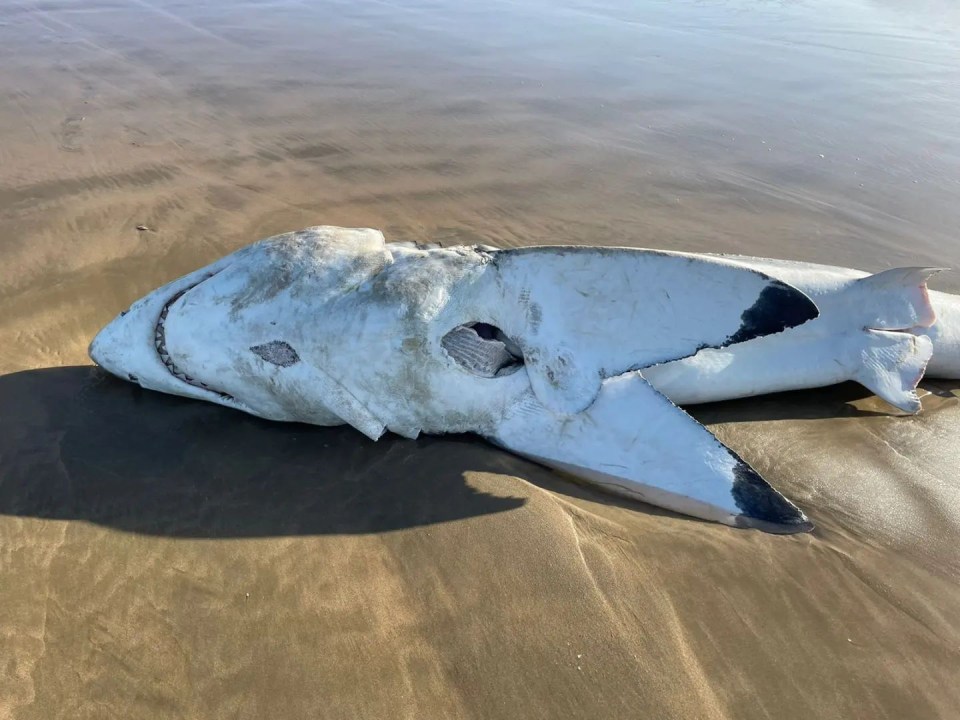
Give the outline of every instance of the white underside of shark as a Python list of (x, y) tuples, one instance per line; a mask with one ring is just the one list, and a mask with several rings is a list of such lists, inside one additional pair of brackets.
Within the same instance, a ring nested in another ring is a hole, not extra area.
[[(388, 430), (400, 434), (475, 432), (508, 449), (627, 496), (703, 519), (775, 532), (797, 532), (812, 528), (803, 513), (766, 483), (750, 466), (669, 400), (692, 402), (864, 378), (870, 365), (873, 388), (904, 408), (933, 345), (953, 337), (934, 324), (924, 285), (927, 270), (906, 270), (864, 279), (853, 271), (821, 268), (818, 281), (773, 261), (629, 249), (550, 247), (498, 250), (483, 247), (425, 248), (402, 243), (387, 244), (379, 231), (321, 226), (260, 241), (162, 287), (132, 305), (98, 334), (89, 348), (92, 359), (112, 374), (150, 389), (208, 401), (270, 419), (328, 425), (349, 424), (375, 440)], [(771, 355), (781, 363), (780, 374), (763, 371)]]

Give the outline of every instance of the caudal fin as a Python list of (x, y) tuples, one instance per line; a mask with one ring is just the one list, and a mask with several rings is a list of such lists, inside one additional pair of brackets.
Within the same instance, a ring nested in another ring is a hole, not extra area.
[(879, 330), (865, 330), (866, 343), (860, 350), (860, 360), (855, 380), (892, 405), (911, 414), (921, 410), (921, 404), (916, 392), (916, 388), (933, 353), (933, 345), (929, 338), (908, 333)]
[(930, 327), (936, 320), (936, 314), (929, 298), (926, 283), (928, 279), (943, 268), (911, 267), (889, 269), (857, 280), (849, 291), (855, 297), (854, 301), (863, 313), (864, 328), (880, 330), (907, 330), (919, 327)]

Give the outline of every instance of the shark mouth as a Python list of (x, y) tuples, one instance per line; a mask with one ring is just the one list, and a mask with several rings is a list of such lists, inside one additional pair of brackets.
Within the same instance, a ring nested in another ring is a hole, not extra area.
[(213, 276), (209, 275), (201, 280), (181, 290), (172, 296), (163, 306), (155, 326), (154, 341), (155, 348), (162, 363), (171, 375), (187, 384), (212, 393), (226, 400), (235, 401), (234, 397), (226, 393), (211, 388), (204, 383), (191, 377), (174, 363), (166, 347), (166, 339), (165, 322), (171, 306), (187, 292)]

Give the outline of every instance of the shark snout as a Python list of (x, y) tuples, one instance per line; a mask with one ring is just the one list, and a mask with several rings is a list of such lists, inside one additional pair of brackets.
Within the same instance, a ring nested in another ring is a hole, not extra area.
[(96, 364), (108, 372), (122, 379), (138, 383), (147, 388), (176, 392), (172, 377), (157, 351), (156, 342), (157, 326), (164, 300), (160, 293), (154, 293), (119, 314), (96, 335), (89, 347), (89, 355)]
[(95, 336), (89, 347), (89, 356), (100, 367), (119, 378), (138, 383), (144, 388), (223, 403), (222, 394), (210, 392), (201, 386), (192, 384), (192, 379), (176, 367), (171, 360), (165, 343), (164, 322), (170, 308), (179, 298), (221, 270), (227, 263), (221, 261), (168, 284), (147, 295), (119, 314)]
[(122, 350), (124, 346), (123, 339), (126, 323), (122, 321), (129, 311), (124, 311), (99, 331), (90, 344), (88, 350), (89, 356), (97, 365), (114, 375), (136, 381), (139, 379), (126, 369), (127, 364), (125, 354)]

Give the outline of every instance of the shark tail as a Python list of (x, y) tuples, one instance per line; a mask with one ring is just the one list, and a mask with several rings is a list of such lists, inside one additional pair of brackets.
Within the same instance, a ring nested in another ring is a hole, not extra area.
[(876, 330), (907, 330), (930, 327), (936, 320), (936, 313), (931, 303), (926, 284), (928, 279), (943, 268), (913, 267), (901, 267), (880, 272), (857, 280), (848, 291), (851, 299), (861, 308), (864, 315), (864, 328)]
[(922, 332), (935, 324), (937, 315), (930, 299), (926, 283), (928, 279), (943, 268), (915, 267), (901, 267), (880, 272), (857, 280), (848, 291), (850, 302), (863, 311), (864, 335), (865, 341), (858, 349), (860, 360), (854, 379), (890, 404), (905, 412), (916, 413), (922, 408), (916, 389), (933, 354), (933, 343)]
[(864, 334), (866, 341), (859, 350), (860, 360), (854, 379), (882, 399), (901, 410), (913, 414), (921, 410), (921, 402), (915, 390), (933, 353), (933, 344), (928, 337), (904, 332), (867, 329)]

